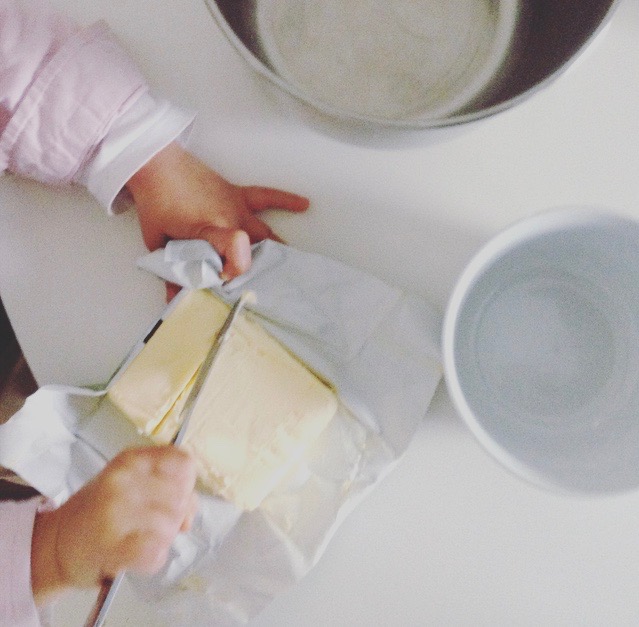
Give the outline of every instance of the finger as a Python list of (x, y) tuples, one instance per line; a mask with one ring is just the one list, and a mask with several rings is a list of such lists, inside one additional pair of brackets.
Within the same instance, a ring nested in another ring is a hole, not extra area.
[(192, 526), (194, 520), (199, 508), (199, 500), (197, 494), (193, 493), (191, 496), (187, 511), (185, 515), (184, 519), (180, 528), (180, 532), (186, 532), (190, 530)]
[(167, 546), (157, 550), (148, 556), (148, 558), (142, 562), (139, 569), (138, 569), (141, 574), (153, 575), (158, 573), (167, 561), (169, 554), (170, 547)]
[(142, 531), (132, 534), (124, 540), (120, 549), (123, 555), (122, 559), (117, 570), (131, 570), (137, 573), (151, 575), (159, 571), (166, 562), (170, 548), (170, 543), (167, 538), (159, 537), (153, 531), (147, 530)]
[(306, 210), (310, 203), (309, 199), (305, 197), (285, 191), (267, 187), (251, 186), (241, 188), (241, 189), (248, 207), (251, 212), (258, 212), (270, 209), (277, 209), (295, 212), (302, 212)]
[(229, 280), (238, 276), (245, 272), (250, 268), (251, 262), (251, 243), (248, 235), (245, 231), (237, 229), (225, 229), (213, 227), (209, 227), (201, 234), (217, 251), (223, 259), (223, 269), (220, 276), (225, 280)]
[(121, 571), (132, 570), (136, 572), (146, 572), (155, 560), (159, 560), (157, 542), (146, 532), (136, 530), (127, 535), (105, 555), (105, 561), (102, 568), (102, 578), (115, 578)]
[(267, 239), (283, 242), (283, 240), (263, 221), (251, 215), (245, 222), (244, 227), (252, 243), (258, 242)]
[(170, 303), (172, 300), (179, 292), (182, 288), (178, 285), (167, 281), (166, 286), (166, 303)]

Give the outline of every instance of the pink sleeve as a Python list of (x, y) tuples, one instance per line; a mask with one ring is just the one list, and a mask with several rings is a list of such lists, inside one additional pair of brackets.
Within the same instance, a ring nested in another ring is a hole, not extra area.
[(111, 124), (148, 87), (138, 69), (123, 51), (106, 25), (100, 22), (87, 28), (81, 28), (55, 12), (42, 0), (0, 0), (0, 170), (7, 169), (15, 173), (50, 183), (69, 183), (107, 132)]
[(31, 540), (35, 515), (42, 502), (41, 497), (27, 501), (17, 502), (0, 502), (0, 624), (23, 627), (40, 626), (40, 621), (31, 590)]

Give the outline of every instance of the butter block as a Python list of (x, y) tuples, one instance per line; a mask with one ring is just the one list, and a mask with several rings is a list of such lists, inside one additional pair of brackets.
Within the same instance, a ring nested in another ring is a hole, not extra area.
[[(242, 315), (237, 318), (200, 394), (182, 445), (194, 454), (201, 483), (214, 493), (247, 510), (256, 508), (314, 442), (336, 413), (337, 401), (334, 391), (313, 373), (252, 318)], [(111, 399), (133, 422), (157, 443), (169, 443), (178, 429), (180, 412), (208, 349), (230, 309), (210, 292), (203, 290), (188, 295), (160, 328), (109, 393)], [(161, 335), (163, 328), (175, 315), (177, 322)], [(171, 356), (175, 351), (180, 355), (180, 359)], [(204, 350), (195, 350), (196, 346), (204, 345)], [(190, 327), (183, 328), (187, 319)], [(114, 397), (111, 392), (118, 386)]]

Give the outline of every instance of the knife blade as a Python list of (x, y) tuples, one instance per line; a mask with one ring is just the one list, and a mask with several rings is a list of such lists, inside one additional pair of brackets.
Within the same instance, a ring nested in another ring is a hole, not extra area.
[(178, 422), (180, 426), (171, 443), (177, 446), (181, 444), (185, 436), (192, 413), (197, 401), (200, 392), (205, 383), (222, 346), (228, 337), (231, 327), (245, 304), (255, 302), (255, 296), (253, 292), (245, 291), (235, 303), (217, 334), (213, 343), (199, 371), (193, 386), (181, 411), (179, 417)]

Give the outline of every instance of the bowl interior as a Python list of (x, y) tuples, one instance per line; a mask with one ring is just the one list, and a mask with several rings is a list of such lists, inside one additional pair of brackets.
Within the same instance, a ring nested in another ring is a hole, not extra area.
[(639, 487), (639, 225), (616, 217), (598, 215), (554, 221), (543, 216), (503, 234), (470, 266), (447, 321), (446, 372), (452, 395), (463, 416), (482, 442), (508, 466), (537, 482), (585, 492), (607, 492)]
[[(258, 70), (296, 98), (334, 116), (377, 121), (389, 125), (422, 127), (453, 124), (478, 118), (504, 108), (556, 74), (587, 44), (600, 27), (616, 1), (612, 0), (536, 0), (532, 2), (517, 0), (485, 0), (479, 3), (467, 0), (407, 0), (393, 5), (399, 18), (396, 43), (383, 42), (383, 25), (394, 23), (387, 3), (380, 0), (355, 0), (352, 4), (338, 0), (205, 0), (225, 32), (244, 57)], [(440, 70), (441, 76), (429, 83), (424, 76), (393, 70), (391, 75), (378, 79), (380, 65), (421, 68), (414, 56), (419, 49), (410, 48), (407, 42), (420, 36), (424, 51), (424, 64)], [(448, 40), (441, 34), (464, 22), (467, 28)], [(353, 50), (370, 52), (357, 63), (348, 52), (347, 39)], [(446, 43), (451, 57), (446, 62), (433, 56), (438, 52), (444, 56), (446, 49), (440, 42)], [(420, 113), (419, 98), (431, 87), (430, 102), (424, 102)], [(480, 38), (479, 33), (495, 30), (490, 44)], [(377, 100), (372, 104), (358, 94), (368, 94), (365, 87), (370, 89)], [(387, 102), (390, 94), (394, 96), (393, 106), (379, 108), (379, 102)], [(345, 24), (349, 11), (362, 18)], [(447, 99), (441, 95), (447, 89), (457, 95)], [(370, 66), (370, 76), (360, 75)], [(376, 45), (385, 53), (375, 55)], [(415, 89), (421, 82), (423, 90)]]

